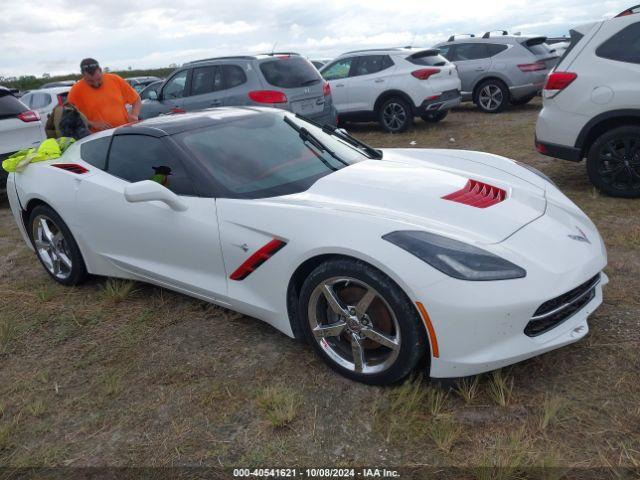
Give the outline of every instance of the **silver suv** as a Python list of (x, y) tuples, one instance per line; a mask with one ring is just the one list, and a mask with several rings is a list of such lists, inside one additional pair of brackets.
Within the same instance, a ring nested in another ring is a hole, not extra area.
[(222, 106), (238, 106), (253, 105), (268, 106), (285, 109), (304, 116), (320, 124), (336, 125), (336, 112), (333, 106), (330, 86), (323, 79), (315, 67), (306, 59), (295, 53), (273, 53), (251, 56), (220, 57), (191, 62), (183, 65), (169, 76), (158, 93), (150, 92), (149, 99), (143, 100), (140, 117), (145, 119), (168, 113), (178, 113)]
[(489, 31), (480, 38), (468, 33), (464, 39), (458, 39), (453, 35), (447, 41), (436, 45), (443, 56), (456, 65), (462, 84), (462, 99), (468, 101), (472, 101), (483, 111), (489, 113), (499, 113), (510, 103), (516, 105), (526, 104), (542, 90), (547, 73), (555, 66), (558, 58), (545, 43), (546, 37), (531, 37), (510, 35), (505, 31), (500, 31), (500, 35), (493, 37)]

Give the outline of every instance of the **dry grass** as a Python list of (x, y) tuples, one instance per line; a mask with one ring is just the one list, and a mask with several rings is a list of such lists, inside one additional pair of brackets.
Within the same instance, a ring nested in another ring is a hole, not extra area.
[[(450, 114), (439, 126), (418, 121), (412, 131), (399, 135), (384, 135), (372, 124), (349, 127), (359, 138), (378, 146), (455, 148), (483, 150), (529, 163), (550, 176), (596, 223), (608, 247), (610, 284), (606, 287), (604, 304), (590, 319), (590, 335), (582, 341), (511, 367), (509, 371), (461, 381), (450, 395), (419, 376), (401, 385), (387, 388), (370, 387), (345, 380), (322, 364), (309, 347), (297, 343), (260, 322), (163, 289), (120, 280), (93, 279), (76, 289), (55, 286), (23, 242), (5, 206), (0, 208), (0, 466), (68, 465), (155, 466), (188, 465), (218, 466), (453, 465), (468, 468), (467, 473), (476, 478), (555, 478), (569, 467), (640, 468), (640, 385), (639, 381), (640, 315), (640, 203), (595, 194), (587, 179), (584, 165), (539, 157), (532, 145), (537, 104), (495, 115), (483, 115), (466, 106)], [(542, 465), (563, 467), (531, 472)]]

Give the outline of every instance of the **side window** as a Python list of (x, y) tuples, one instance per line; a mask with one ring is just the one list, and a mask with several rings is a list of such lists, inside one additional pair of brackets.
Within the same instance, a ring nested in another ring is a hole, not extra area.
[(597, 48), (596, 55), (600, 57), (623, 62), (640, 64), (640, 22), (628, 26), (614, 35)]
[(237, 86), (241, 85), (247, 82), (247, 78), (245, 73), (243, 69), (238, 66), (234, 65), (222, 65), (222, 70), (225, 82), (225, 88), (233, 88)]
[(109, 153), (107, 172), (126, 181), (135, 182), (146, 180), (154, 180), (179, 195), (195, 195), (193, 185), (179, 159), (172, 155), (165, 145), (163, 139), (142, 135), (115, 135)]
[(355, 76), (366, 75), (376, 73), (390, 67), (393, 63), (389, 57), (385, 55), (371, 55), (367, 56), (358, 57), (355, 71), (350, 76)]
[(188, 70), (185, 70), (178, 73), (169, 80), (166, 84), (163, 90), (163, 99), (172, 99), (181, 98), (185, 96), (186, 82), (187, 80)]
[(26, 105), (27, 107), (32, 108), (31, 103), (33, 99), (33, 95), (35, 95), (31, 93), (23, 95), (20, 99), (20, 101)]
[(209, 93), (222, 89), (222, 78), (219, 66), (208, 66), (206, 67), (200, 67), (193, 70), (190, 95), (200, 95)]
[(492, 57), (506, 50), (507, 50), (508, 46), (504, 44), (487, 44), (488, 53), (490, 57)]
[(354, 58), (346, 58), (337, 61), (333, 63), (324, 70), (323, 69), (322, 75), (325, 80), (333, 80), (342, 79), (348, 77), (351, 67)]
[(488, 58), (489, 56), (487, 45), (483, 43), (470, 43), (466, 44), (456, 44), (454, 52), (454, 61), (461, 61), (474, 60)]
[(35, 109), (37, 109), (45, 107), (50, 103), (51, 103), (51, 97), (49, 94), (43, 93), (35, 93), (32, 99), (32, 103), (31, 107)]
[(449, 60), (454, 60), (453, 57), (453, 46), (451, 45), (445, 45), (437, 47), (437, 48), (442, 56)]
[(84, 142), (80, 147), (81, 151), (80, 155), (82, 160), (104, 171), (106, 165), (106, 161), (109, 144), (111, 140), (111, 136), (106, 136), (90, 141)]

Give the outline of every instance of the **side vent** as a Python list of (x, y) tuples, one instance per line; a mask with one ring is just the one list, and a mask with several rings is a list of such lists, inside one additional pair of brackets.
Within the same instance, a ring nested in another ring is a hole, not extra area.
[(89, 170), (80, 165), (76, 164), (68, 163), (60, 163), (58, 164), (51, 164), (51, 166), (65, 170), (75, 174), (84, 174), (89, 172)]
[(445, 196), (441, 198), (479, 208), (486, 208), (504, 201), (506, 197), (506, 191), (500, 188), (496, 187), (474, 180), (469, 179), (464, 188)]

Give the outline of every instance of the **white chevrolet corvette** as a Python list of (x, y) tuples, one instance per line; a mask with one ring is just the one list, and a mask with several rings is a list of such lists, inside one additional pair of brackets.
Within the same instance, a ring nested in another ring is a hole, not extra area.
[(12, 212), (25, 239), (53, 279), (65, 285), (79, 284), (88, 274), (134, 279), (159, 285), (262, 319), (289, 336), (307, 339), (329, 365), (347, 377), (375, 385), (399, 381), (419, 365), (428, 369), (432, 377), (461, 377), (492, 370), (577, 341), (588, 333), (587, 317), (601, 304), (607, 258), (604, 244), (594, 224), (541, 173), (500, 156), (469, 151), (410, 149), (377, 150), (355, 140), (342, 130), (317, 126), (284, 111), (258, 108), (222, 108), (195, 113), (162, 117), (92, 135), (70, 147), (59, 160), (31, 164), (23, 173), (9, 174), (8, 191)]

